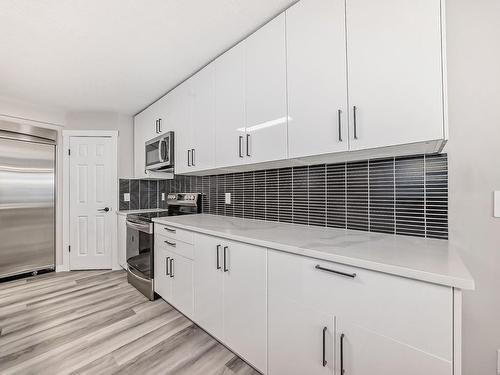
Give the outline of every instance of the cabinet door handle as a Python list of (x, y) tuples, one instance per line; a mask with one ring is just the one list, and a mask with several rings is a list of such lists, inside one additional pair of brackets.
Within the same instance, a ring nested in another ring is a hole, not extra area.
[(221, 246), (220, 244), (216, 246), (216, 257), (217, 255), (216, 266), (217, 270), (221, 269), (220, 262), (220, 250)]
[(224, 272), (228, 272), (229, 269), (227, 267), (227, 254), (228, 246), (224, 246), (223, 251), (223, 262)]
[(171, 242), (166, 240), (163, 242), (172, 247), (176, 247), (176, 243), (175, 242)]
[(341, 114), (342, 112), (339, 108), (338, 111), (338, 138), (339, 142), (342, 142), (342, 136), (341, 119)]
[(344, 366), (344, 338), (345, 336), (343, 332), (340, 337), (340, 375), (344, 375), (345, 371)]
[(155, 133), (158, 134), (158, 120), (155, 120)]
[(242, 148), (243, 136), (239, 136), (239, 157), (242, 158), (243, 158), (242, 152)]
[(326, 356), (326, 335), (327, 327), (324, 327), (322, 333), (322, 363), (323, 367), (326, 367), (327, 363)]
[(358, 139), (357, 132), (357, 107), (355, 106), (353, 106), (353, 125), (354, 135), (354, 139)]
[(188, 155), (187, 160), (188, 167), (192, 166), (191, 165), (191, 150), (189, 150), (187, 151)]
[(166, 275), (167, 276), (171, 275), (169, 273), (169, 263), (170, 257), (168, 257), (165, 259)]
[(195, 149), (192, 149), (191, 152), (191, 162), (192, 166), (195, 166)]
[(246, 156), (249, 157), (251, 156), (250, 151), (250, 134), (246, 134)]
[(172, 258), (170, 258), (170, 277), (173, 278), (174, 276), (174, 259)]
[(316, 269), (332, 273), (348, 277), (353, 278), (357, 277), (356, 276), (356, 273), (347, 273), (330, 269), (329, 268), (325, 268), (319, 265), (316, 265), (315, 267)]
[(158, 120), (158, 133), (161, 133), (161, 123), (162, 119), (160, 117)]

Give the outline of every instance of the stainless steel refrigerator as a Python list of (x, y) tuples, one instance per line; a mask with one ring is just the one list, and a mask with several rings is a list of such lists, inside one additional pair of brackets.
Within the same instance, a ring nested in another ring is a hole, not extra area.
[(53, 130), (0, 120), (0, 279), (11, 276), (47, 269), (55, 269), (55, 163), (57, 132)]

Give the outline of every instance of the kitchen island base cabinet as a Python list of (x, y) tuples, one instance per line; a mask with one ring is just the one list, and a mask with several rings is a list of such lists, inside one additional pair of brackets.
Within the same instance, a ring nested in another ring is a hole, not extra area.
[(266, 249), (220, 238), (203, 235), (195, 235), (195, 322), (219, 339), (233, 351), (242, 357), (261, 372), (265, 373), (267, 368), (267, 260)]

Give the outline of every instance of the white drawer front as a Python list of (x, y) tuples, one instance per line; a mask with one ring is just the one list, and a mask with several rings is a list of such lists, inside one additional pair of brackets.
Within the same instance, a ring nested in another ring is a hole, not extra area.
[(154, 232), (155, 230), (155, 235), (159, 235), (190, 244), (194, 244), (194, 233), (190, 231), (185, 230), (166, 225), (155, 224)]
[(189, 259), (194, 259), (194, 245), (175, 239), (167, 237), (160, 235), (155, 235), (155, 248), (164, 249), (171, 252)]
[[(419, 349), (448, 361), (452, 360), (452, 289), (450, 288), (371, 271), (270, 250), (268, 259), (269, 275), (269, 298), (277, 296), (295, 301), (320, 311), (326, 312), (382, 335)], [(356, 275), (354, 278), (318, 269), (317, 265), (332, 270)]]

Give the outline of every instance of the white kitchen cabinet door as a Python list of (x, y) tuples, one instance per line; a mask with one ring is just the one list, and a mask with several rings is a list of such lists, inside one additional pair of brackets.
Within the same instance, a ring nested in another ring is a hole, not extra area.
[(154, 259), (154, 291), (158, 294), (165, 300), (168, 302), (172, 302), (172, 278), (169, 273), (170, 267), (170, 260), (174, 255), (161, 247), (155, 246)]
[(429, 374), (436, 375), (452, 375), (452, 362), (430, 354), (382, 335), (376, 333), (365, 328), (348, 322), (339, 318), (337, 322), (338, 358), (336, 362), (337, 374), (362, 375), (382, 374), (387, 375), (425, 375)]
[(268, 312), (269, 320), (269, 375), (279, 375), (283, 374), (292, 375), (334, 375), (334, 340), (335, 336), (334, 325), (334, 316), (309, 308), (298, 302), (287, 298), (283, 298), (278, 294), (273, 293), (271, 283), (268, 302), (269, 306)]
[(245, 41), (246, 49), (245, 63), (246, 79), (245, 83), (246, 99), (246, 134), (244, 155), (249, 155), (249, 163), (255, 163), (285, 159), (287, 155), (287, 123), (286, 86), (285, 15), (281, 14), (253, 34)]
[(117, 255), (118, 263), (123, 269), (127, 269), (126, 258), (127, 234), (126, 215), (117, 215), (118, 217), (117, 224), (118, 222), (117, 235)]
[(174, 89), (173, 94), (174, 96), (171, 116), (172, 118), (172, 123), (175, 130), (174, 136), (175, 164), (175, 173), (180, 174), (189, 172), (190, 168), (188, 164), (188, 151), (191, 147), (192, 133), (193, 130), (191, 125), (189, 108), (190, 104), (190, 99), (191, 93), (190, 88), (192, 78), (186, 81), (176, 88)]
[(194, 319), (205, 330), (217, 338), (223, 341), (223, 287), (222, 254), (222, 239), (215, 237), (203, 235), (195, 235), (194, 273), (195, 296)]
[(143, 178), (147, 177), (145, 170), (145, 143), (148, 136), (147, 132), (151, 122), (152, 117), (152, 113), (146, 109), (142, 112), (135, 116), (134, 121), (134, 177), (139, 178)]
[(226, 242), (222, 249), (223, 254), (224, 286), (224, 342), (233, 350), (262, 372), (266, 372), (267, 366), (267, 249), (259, 247), (235, 242)]
[(172, 277), (172, 293), (171, 302), (176, 308), (189, 318), (192, 318), (194, 309), (193, 292), (193, 264), (192, 260), (183, 257), (175, 254), (173, 256), (173, 260), (170, 264), (169, 272)]
[(215, 84), (216, 110), (215, 109), (216, 127), (216, 167), (224, 167), (238, 165), (246, 162), (243, 152), (245, 135), (245, 42), (243, 41), (219, 57), (215, 62), (216, 77)]
[(301, 0), (286, 11), (287, 47), (288, 123), (288, 137), (289, 157), (294, 158), (348, 150), (347, 93), (346, 51), (345, 38), (345, 2), (341, 0)]
[(442, 57), (441, 0), (388, 0), (384, 1), (358, 0), (348, 0), (346, 4), (348, 69), (351, 149), (355, 150), (440, 139), (444, 138), (444, 123)]
[(191, 139), (190, 144), (191, 154), (191, 158), (189, 171), (193, 172), (215, 168), (215, 64), (212, 63), (207, 66), (197, 73), (190, 81), (191, 88), (190, 105)]

